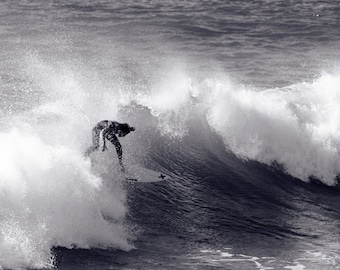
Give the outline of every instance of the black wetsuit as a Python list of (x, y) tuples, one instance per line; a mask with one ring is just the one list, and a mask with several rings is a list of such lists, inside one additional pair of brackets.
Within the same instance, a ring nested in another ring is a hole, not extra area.
[(87, 156), (98, 149), (99, 147), (100, 135), (102, 132), (102, 136), (104, 143), (103, 148), (103, 152), (106, 148), (105, 143), (105, 139), (109, 140), (114, 146), (115, 146), (119, 160), (120, 162), (122, 158), (122, 148), (120, 143), (116, 135), (114, 134), (119, 134), (120, 138), (126, 135), (131, 131), (135, 129), (134, 128), (130, 128), (128, 124), (122, 124), (114, 121), (105, 120), (98, 122), (96, 126), (92, 129), (92, 139), (93, 145), (86, 150), (85, 155)]

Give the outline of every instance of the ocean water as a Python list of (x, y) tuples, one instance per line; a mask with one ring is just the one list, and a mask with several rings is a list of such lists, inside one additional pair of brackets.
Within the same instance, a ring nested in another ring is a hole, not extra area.
[[(99, 1), (5, 0), (0, 3), (0, 269), (299, 269), (340, 269), (340, 213), (338, 176), (340, 172), (340, 4), (330, 0), (183, 1)], [(150, 184), (124, 183), (117, 172), (117, 160), (114, 148), (108, 144), (108, 151), (95, 153), (88, 159), (82, 155), (91, 143), (91, 129), (99, 121), (105, 119), (127, 122), (137, 130), (121, 140), (125, 164), (137, 164), (169, 174), (173, 180)]]

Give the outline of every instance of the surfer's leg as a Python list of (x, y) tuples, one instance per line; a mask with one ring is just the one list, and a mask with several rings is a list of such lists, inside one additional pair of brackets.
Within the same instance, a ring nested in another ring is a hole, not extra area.
[(106, 136), (107, 139), (115, 146), (118, 157), (120, 167), (122, 172), (125, 172), (125, 170), (124, 166), (122, 162), (122, 147), (118, 139), (114, 133), (108, 133)]
[(122, 158), (122, 148), (120, 143), (118, 139), (115, 134), (111, 133), (108, 133), (106, 136), (107, 139), (115, 146), (119, 160), (123, 159)]

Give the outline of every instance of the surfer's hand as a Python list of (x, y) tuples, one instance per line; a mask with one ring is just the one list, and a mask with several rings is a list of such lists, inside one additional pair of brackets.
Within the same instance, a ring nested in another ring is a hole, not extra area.
[(119, 164), (120, 166), (121, 172), (125, 173), (126, 172), (123, 164), (121, 160), (119, 160)]
[(120, 169), (122, 173), (126, 173), (124, 166), (121, 164), (120, 165)]

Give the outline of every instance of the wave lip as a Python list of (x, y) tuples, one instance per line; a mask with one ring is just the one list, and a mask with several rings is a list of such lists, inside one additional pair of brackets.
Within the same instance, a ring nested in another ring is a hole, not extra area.
[(313, 83), (301, 83), (284, 88), (270, 89), (263, 91), (257, 91), (246, 87), (215, 82), (211, 83), (211, 92), (207, 117), (209, 123), (216, 132), (221, 135), (227, 148), (242, 158), (254, 160), (267, 164), (278, 163), (282, 165), (286, 172), (297, 178), (307, 181), (312, 177), (320, 180), (327, 185), (334, 185), (340, 169), (340, 162), (338, 150), (340, 143), (340, 126), (338, 105), (340, 101), (340, 95), (336, 88), (340, 82), (340, 76), (325, 74)]

